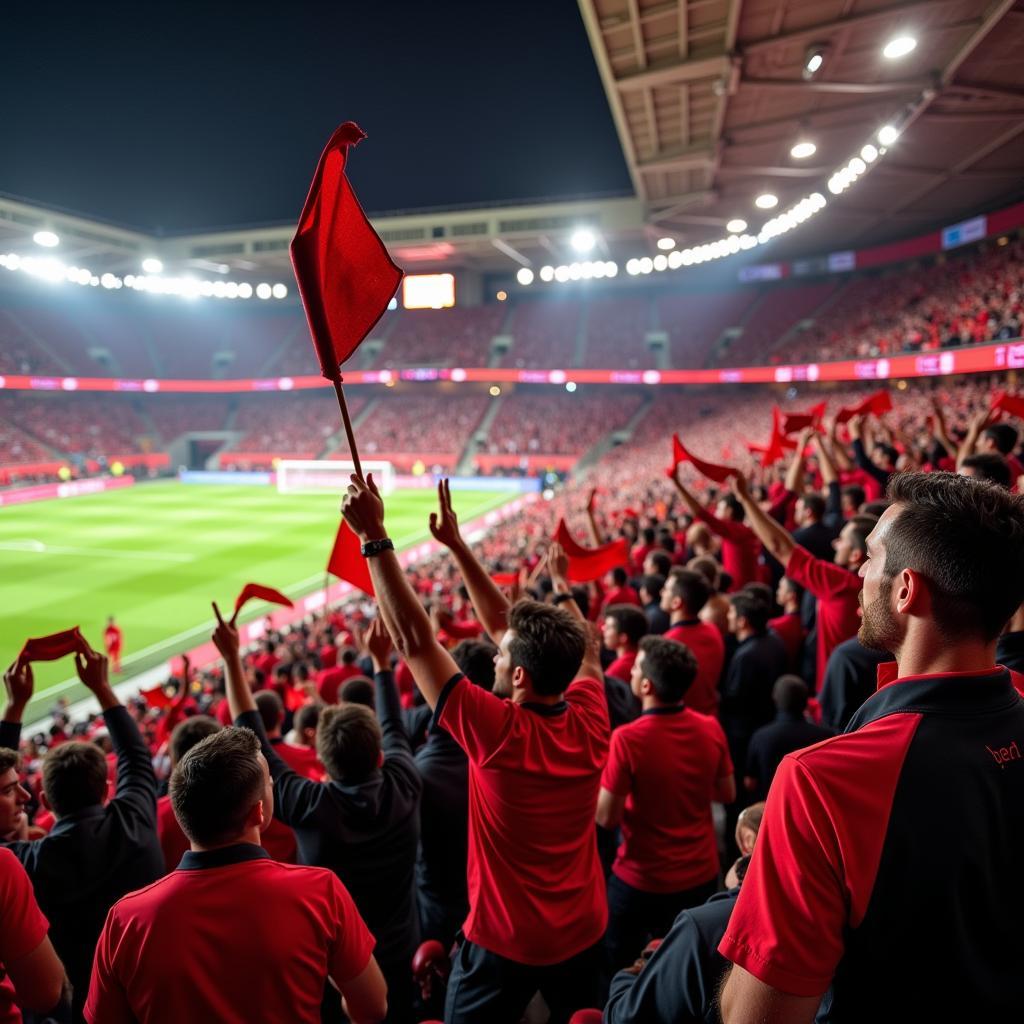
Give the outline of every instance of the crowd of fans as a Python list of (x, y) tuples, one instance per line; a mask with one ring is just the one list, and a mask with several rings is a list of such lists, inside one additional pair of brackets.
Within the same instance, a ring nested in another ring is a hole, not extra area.
[[(218, 661), (122, 705), (108, 684), (105, 659), (80, 639), (74, 655), (79, 676), (101, 705), (101, 716), (73, 721), (57, 706), (48, 732), (25, 736), (21, 724), (34, 687), (27, 653), (6, 672), (7, 704), (0, 728), (0, 940), (0, 1013), (90, 1021), (289, 1020), (351, 1020), (540, 1021), (668, 1021), (959, 1020), (1013, 1016), (1022, 998), (1016, 861), (1024, 828), (1020, 741), (1024, 724), (1024, 480), (1019, 422), (990, 408), (1004, 381), (972, 378), (941, 388), (894, 391), (892, 411), (836, 415), (866, 395), (834, 391), (780, 460), (766, 467), (745, 442), (766, 442), (773, 398), (761, 392), (680, 403), (657, 399), (629, 444), (610, 453), (589, 474), (478, 537), (463, 538), (446, 486), (429, 527), (445, 552), (404, 572), (388, 547), (386, 503), (360, 480), (349, 489), (343, 513), (364, 547), (376, 595), (266, 632), (259, 646), (240, 652), (236, 626), (215, 609)], [(685, 461), (665, 475), (674, 430), (693, 454), (736, 471), (718, 480)], [(560, 518), (587, 555), (553, 541)], [(813, 396), (785, 403), (784, 413), (805, 411)]]

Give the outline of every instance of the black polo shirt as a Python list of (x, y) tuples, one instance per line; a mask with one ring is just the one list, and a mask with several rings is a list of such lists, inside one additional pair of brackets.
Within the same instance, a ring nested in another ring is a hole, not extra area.
[(822, 724), (837, 731), (843, 730), (858, 709), (876, 691), (878, 666), (893, 659), (891, 654), (867, 648), (855, 636), (838, 645), (830, 655), (818, 697), (822, 712)]
[(894, 664), (880, 669), (880, 688), (856, 713), (844, 734), (785, 757), (775, 777), (752, 861), (720, 951), (766, 984), (795, 996), (825, 996), (818, 1019), (823, 1022), (990, 1021), (1019, 1019), (1024, 999), (1024, 928), (1024, 879), (1019, 866), (1024, 836), (1024, 704), (1005, 669), (892, 679)]
[(755, 801), (765, 800), (772, 780), (779, 765), (785, 755), (833, 736), (832, 730), (809, 723), (800, 713), (778, 711), (774, 721), (758, 729), (751, 738), (747, 754), (746, 775), (757, 780), (758, 786), (750, 798)]
[(1003, 634), (998, 638), (996, 652), (996, 663), (1013, 671), (1024, 674), (1024, 631)]

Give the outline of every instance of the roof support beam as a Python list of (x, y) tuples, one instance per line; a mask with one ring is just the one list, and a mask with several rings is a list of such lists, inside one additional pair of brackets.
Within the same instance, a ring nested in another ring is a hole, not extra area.
[(875, 83), (860, 83), (819, 80), (744, 78), (741, 84), (764, 90), (797, 90), (807, 93), (834, 93), (858, 95), (881, 95), (904, 92), (920, 92), (933, 87), (936, 83), (930, 78), (914, 79)]
[(645, 71), (621, 77), (616, 82), (617, 90), (625, 92), (668, 84), (676, 85), (685, 82), (729, 74), (732, 63), (731, 59), (723, 53), (715, 56), (693, 59), (675, 61), (655, 67), (650, 67)]
[(642, 173), (687, 170), (707, 167), (712, 164), (715, 154), (715, 147), (707, 145), (685, 147), (674, 151), (664, 152), (637, 164), (637, 169)]

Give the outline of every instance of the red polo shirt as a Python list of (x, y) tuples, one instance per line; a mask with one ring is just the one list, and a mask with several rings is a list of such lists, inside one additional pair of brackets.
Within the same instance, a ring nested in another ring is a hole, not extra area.
[(601, 602), (601, 611), (603, 612), (609, 607), (616, 604), (623, 604), (636, 606), (640, 607), (640, 601), (637, 592), (633, 587), (628, 585), (621, 587), (616, 587), (606, 592)]
[(769, 620), (769, 626), (780, 638), (785, 646), (790, 665), (790, 670), (795, 671), (798, 666), (798, 659), (804, 636), (804, 631), (800, 616), (796, 613), (789, 613)]
[(695, 619), (678, 623), (670, 628), (664, 635), (666, 639), (673, 640), (688, 647), (696, 658), (698, 667), (695, 679), (685, 697), (687, 706), (698, 712), (712, 715), (717, 713), (719, 699), (718, 686), (725, 658), (725, 643), (721, 632), (715, 625)]
[(624, 681), (629, 682), (631, 674), (637, 655), (638, 651), (630, 651), (623, 655), (617, 657), (608, 667), (605, 674)]
[(714, 881), (720, 869), (711, 806), (719, 781), (731, 776), (734, 770), (724, 732), (716, 719), (682, 706), (647, 709), (639, 718), (613, 731), (608, 761), (602, 775), (602, 787), (627, 799), (621, 827), (622, 840), (612, 869), (616, 876), (632, 887), (646, 892), (675, 893)]
[(435, 708), (435, 718), (463, 748), (469, 757), (469, 839), (467, 877), (470, 910), (463, 929), (469, 940), (494, 953), (523, 964), (544, 965), (562, 962), (600, 941), (607, 925), (607, 904), (603, 874), (598, 857), (594, 819), (602, 769), (608, 754), (609, 722), (603, 683), (588, 678), (573, 682), (560, 705), (515, 704), (471, 684), (464, 676), (456, 676), (446, 685)]
[(322, 782), (325, 778), (325, 770), (317, 755), (316, 751), (309, 747), (287, 743), (283, 741), (272, 741), (275, 750), (284, 762), (298, 774), (313, 781)]
[(30, 879), (18, 859), (6, 848), (0, 846), (0, 1024), (22, 1024), (22, 1014), (15, 1002), (15, 990), (4, 969), (5, 964), (21, 959), (35, 950), (47, 935), (49, 924), (38, 907)]
[(696, 518), (703, 522), (715, 533), (722, 538), (722, 562), (724, 570), (732, 577), (732, 591), (738, 590), (748, 583), (757, 581), (759, 577), (758, 562), (761, 548), (761, 544), (751, 529), (743, 523), (720, 519), (704, 508), (699, 508)]
[(358, 976), (368, 965), (375, 943), (344, 885), (327, 869), (277, 864), (257, 845), (241, 844), (200, 854), (189, 853), (179, 870), (117, 902), (108, 914), (97, 948), (84, 1016), (92, 1024), (180, 1024), (185, 1021), (247, 1024), (251, 1021), (288, 1021), (317, 1024), (327, 975), (341, 984)]
[(355, 664), (342, 665), (319, 672), (316, 678), (318, 692), (321, 699), (327, 704), (337, 704), (339, 690), (343, 683), (349, 679), (363, 675), (361, 669)]
[(792, 553), (785, 569), (786, 576), (812, 593), (817, 599), (817, 641), (816, 662), (818, 683), (823, 680), (829, 656), (836, 646), (857, 634), (861, 622), (858, 613), (859, 597), (863, 582), (857, 574), (830, 562), (815, 558), (805, 549), (797, 544)]

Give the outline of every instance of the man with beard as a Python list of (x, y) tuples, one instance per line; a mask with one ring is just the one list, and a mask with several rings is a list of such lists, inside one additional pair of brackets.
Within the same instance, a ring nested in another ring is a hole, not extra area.
[(1024, 935), (1019, 926), (1024, 896), (1018, 856), (1024, 836), (1024, 706), (1006, 670), (995, 665), (996, 640), (1024, 596), (1024, 499), (997, 486), (946, 473), (904, 473), (889, 481), (889, 506), (868, 538), (868, 557), (860, 571), (864, 582), (861, 642), (893, 653), (897, 662), (880, 667), (880, 687), (854, 715), (844, 734), (785, 757), (772, 785), (756, 852), (720, 950), (735, 965), (723, 990), (721, 1006), (724, 1023), (823, 1021), (947, 1021), (1011, 1019), (1024, 1001)]

